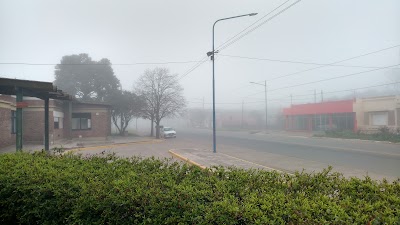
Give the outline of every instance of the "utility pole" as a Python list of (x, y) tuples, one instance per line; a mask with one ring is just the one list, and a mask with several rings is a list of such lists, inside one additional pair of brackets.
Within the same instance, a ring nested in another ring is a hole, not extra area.
[(314, 89), (314, 103), (316, 103), (316, 97), (317, 93), (316, 95), (316, 89)]
[(267, 88), (266, 79), (264, 84), (265, 86), (265, 108), (266, 106), (265, 110), (265, 114), (266, 118), (265, 118), (266, 120), (265, 125), (266, 133), (268, 129), (268, 114), (267, 99)]
[(321, 102), (323, 102), (324, 101), (323, 96), (323, 90), (321, 90)]
[(265, 84), (254, 82), (250, 82), (250, 83), (264, 86), (265, 90), (265, 130), (267, 133), (268, 127), (268, 111), (267, 96), (267, 88), (266, 79), (264, 83)]
[(215, 51), (215, 45), (214, 41), (215, 37), (215, 26), (217, 23), (217, 22), (225, 20), (233, 19), (246, 16), (254, 16), (258, 14), (256, 13), (249, 13), (251, 14), (247, 14), (230, 17), (219, 19), (214, 22), (212, 29), (212, 50), (211, 52), (207, 52), (207, 56), (210, 57), (211, 57), (212, 63), (212, 76), (213, 104), (213, 153), (216, 153), (216, 122), (215, 103), (215, 53), (219, 52), (217, 51)]
[(290, 97), (291, 107), (293, 104), (292, 103), (293, 97), (291, 93)]
[(244, 123), (243, 125), (244, 110), (244, 100), (242, 100), (242, 113), (241, 124), (242, 130), (244, 126), (243, 127)]

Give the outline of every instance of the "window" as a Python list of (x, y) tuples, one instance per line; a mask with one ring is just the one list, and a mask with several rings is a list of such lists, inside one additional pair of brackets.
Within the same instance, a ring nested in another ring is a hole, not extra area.
[(63, 118), (61, 117), (54, 117), (54, 129), (63, 129)]
[(373, 112), (372, 114), (371, 112), (371, 117), (372, 125), (377, 126), (387, 126), (388, 124), (388, 112)]
[(73, 113), (72, 116), (72, 129), (75, 130), (84, 130), (91, 129), (91, 113)]
[(14, 134), (16, 133), (16, 111), (12, 110), (11, 113), (11, 133)]
[(64, 113), (62, 112), (57, 111), (53, 111), (54, 123), (54, 129), (63, 129), (63, 123)]

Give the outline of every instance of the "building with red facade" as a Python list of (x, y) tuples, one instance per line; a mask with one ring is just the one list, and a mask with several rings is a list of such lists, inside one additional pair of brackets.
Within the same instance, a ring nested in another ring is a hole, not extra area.
[(343, 101), (337, 101), (316, 103), (310, 104), (294, 105), (289, 108), (283, 109), (283, 113), (285, 118), (285, 125), (284, 123), (285, 130), (313, 131), (322, 130), (336, 129), (353, 130), (357, 130), (357, 123), (354, 110), (353, 112), (353, 100), (345, 100)]
[(284, 130), (301, 131), (315, 131), (337, 129), (341, 130), (364, 131), (369, 131), (373, 132), (379, 129), (380, 127), (385, 126), (394, 131), (400, 128), (400, 96), (381, 96), (383, 97), (363, 98), (348, 100), (334, 101), (295, 105), (283, 109), (284, 123)]

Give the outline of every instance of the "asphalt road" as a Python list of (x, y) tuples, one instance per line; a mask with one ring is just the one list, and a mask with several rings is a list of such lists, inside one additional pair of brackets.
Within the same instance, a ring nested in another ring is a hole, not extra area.
[[(251, 134), (247, 132), (239, 132), (217, 131), (217, 151), (229, 155), (274, 168), (291, 172), (296, 171), (306, 170), (307, 172), (318, 171), (329, 166), (333, 166), (335, 171), (341, 172), (348, 176), (356, 176), (361, 177), (367, 175), (377, 179), (387, 178), (393, 180), (400, 177), (400, 145), (357, 140), (350, 140), (319, 138), (312, 138), (301, 136), (292, 136), (279, 133), (261, 134)], [(178, 130), (178, 138), (166, 140), (163, 144), (164, 148), (199, 148), (212, 149), (212, 131), (199, 129), (187, 129), (183, 130)]]
[[(347, 177), (355, 176), (358, 177), (363, 177), (367, 175), (374, 179), (381, 180), (385, 178), (391, 181), (400, 178), (400, 145), (367, 141), (320, 138), (314, 138), (298, 135), (290, 135), (278, 132), (251, 134), (247, 132), (217, 131), (217, 152), (229, 157), (229, 156), (251, 162), (259, 165), (293, 173), (295, 171), (317, 172), (332, 165), (334, 171), (342, 173)], [(168, 139), (163, 141), (123, 145), (119, 146), (99, 147), (82, 151), (80, 153), (89, 154), (93, 154), (108, 151), (116, 152), (119, 156), (139, 156), (148, 157), (153, 156), (157, 158), (171, 158), (171, 154), (167, 151), (171, 149), (205, 149), (211, 151), (212, 147), (212, 131), (200, 129), (177, 129), (177, 138)]]

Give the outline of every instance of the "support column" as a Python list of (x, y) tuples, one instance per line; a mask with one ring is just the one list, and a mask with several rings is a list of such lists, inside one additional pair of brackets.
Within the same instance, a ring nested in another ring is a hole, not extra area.
[(22, 151), (23, 145), (23, 133), (22, 128), (23, 130), (22, 121), (23, 123), (22, 117), (23, 115), (21, 106), (18, 105), (19, 102), (20, 104), (23, 100), (23, 89), (21, 88), (17, 88), (16, 99), (17, 104), (16, 113), (16, 151)]
[(44, 99), (45, 103), (45, 113), (44, 117), (45, 133), (44, 141), (45, 143), (45, 150), (48, 151), (49, 151), (49, 98), (47, 97)]
[(67, 125), (68, 131), (68, 139), (71, 140), (72, 140), (73, 136), (72, 138), (72, 101), (69, 101), (68, 104), (68, 127)]

